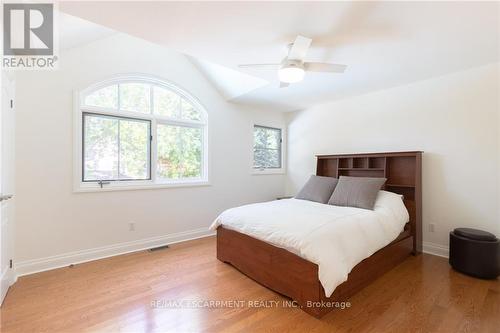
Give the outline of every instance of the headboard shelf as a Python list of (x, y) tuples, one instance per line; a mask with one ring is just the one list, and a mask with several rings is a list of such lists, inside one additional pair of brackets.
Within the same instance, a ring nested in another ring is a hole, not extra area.
[(411, 185), (399, 184), (385, 184), (385, 187), (400, 187), (415, 188), (415, 185)]
[(368, 157), (356, 157), (358, 158), (353, 158), (353, 168), (360, 169), (368, 168)]
[(405, 152), (366, 153), (358, 154), (317, 155), (317, 167), (316, 174), (319, 176), (325, 176), (337, 178), (341, 176), (368, 177), (387, 178), (384, 190), (400, 194), (404, 196), (404, 203), (410, 215), (411, 234), (414, 244), (414, 252), (421, 252), (422, 244), (421, 233), (422, 235), (422, 208), (421, 171), (422, 151), (409, 151)]
[(384, 168), (375, 168), (369, 167), (371, 168), (339, 168), (339, 170), (368, 170), (383, 171), (386, 169)]

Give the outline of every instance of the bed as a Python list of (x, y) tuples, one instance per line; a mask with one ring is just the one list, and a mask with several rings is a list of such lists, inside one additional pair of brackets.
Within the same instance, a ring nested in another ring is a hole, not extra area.
[[(211, 227), (217, 229), (217, 259), (230, 264), (259, 283), (294, 300), (302, 309), (313, 316), (320, 317), (334, 309), (336, 302), (343, 302), (377, 278), (400, 263), (411, 254), (416, 255), (421, 252), (421, 164), (422, 152), (407, 152), (334, 155), (317, 155), (316, 175), (331, 177), (347, 176), (387, 178), (384, 188), (380, 191), (373, 211), (356, 208), (333, 206), (296, 199), (290, 199), (245, 206), (223, 212), (224, 219), (217, 219)], [(239, 221), (250, 221), (253, 223), (239, 223)]]

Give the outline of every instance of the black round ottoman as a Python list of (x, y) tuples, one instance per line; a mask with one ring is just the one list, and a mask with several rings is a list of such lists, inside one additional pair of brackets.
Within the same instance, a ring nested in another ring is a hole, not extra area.
[(450, 233), (450, 244), (449, 263), (454, 269), (463, 273), (473, 276), (486, 279), (495, 279), (500, 273), (500, 242), (495, 235), (485, 231), (468, 228), (458, 228)]

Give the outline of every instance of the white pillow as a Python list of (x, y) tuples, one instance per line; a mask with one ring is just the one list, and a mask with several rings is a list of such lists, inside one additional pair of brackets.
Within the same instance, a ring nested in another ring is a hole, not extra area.
[(380, 190), (377, 195), (376, 202), (375, 200), (374, 210), (379, 211), (385, 211), (389, 214), (394, 215), (398, 220), (402, 220), (406, 224), (409, 220), (409, 214), (403, 201), (403, 195), (391, 192)]

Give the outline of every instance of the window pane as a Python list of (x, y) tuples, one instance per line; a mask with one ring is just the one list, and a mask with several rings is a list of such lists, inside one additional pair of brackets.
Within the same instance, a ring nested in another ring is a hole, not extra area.
[(120, 110), (144, 113), (150, 113), (150, 85), (141, 83), (124, 83), (119, 85), (120, 95)]
[(173, 118), (181, 118), (180, 111), (180, 96), (172, 91), (159, 87), (155, 86), (153, 91), (154, 101), (154, 113), (156, 114)]
[(85, 99), (84, 104), (90, 106), (106, 108), (117, 109), (118, 93), (118, 85), (113, 85), (101, 89), (96, 91), (89, 95)]
[(254, 168), (280, 168), (281, 166), (280, 160), (281, 156), (281, 152), (279, 150), (257, 149), (254, 152)]
[(184, 119), (192, 120), (201, 121), (201, 115), (199, 111), (188, 101), (184, 99), (182, 99), (181, 106), (182, 111), (181, 112), (181, 117)]
[(142, 179), (150, 179), (149, 165), (150, 155), (150, 122), (147, 121), (108, 116), (84, 114), (84, 181), (113, 180)]
[(120, 154), (119, 159), (120, 172), (119, 179), (149, 179), (149, 151), (150, 137), (149, 122), (120, 119)]
[(118, 128), (119, 124), (118, 119), (98, 116), (84, 115), (84, 181), (115, 179), (118, 177)]
[(159, 178), (168, 179), (197, 178), (201, 178), (202, 140), (202, 129), (196, 128), (168, 125), (158, 125), (157, 130), (157, 147), (158, 151), (157, 174)]
[(267, 128), (266, 127), (254, 126), (254, 168), (281, 168), (281, 129)]
[(279, 149), (281, 142), (281, 130), (279, 129), (268, 128), (256, 126), (254, 128), (254, 148), (260, 148)]

